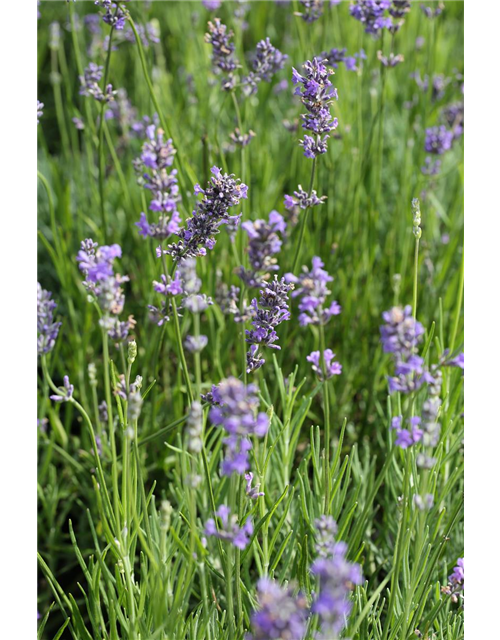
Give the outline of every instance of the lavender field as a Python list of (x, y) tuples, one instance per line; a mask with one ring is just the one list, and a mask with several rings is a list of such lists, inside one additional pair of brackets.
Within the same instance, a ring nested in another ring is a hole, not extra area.
[(461, 640), (464, 636), (463, 435), (464, 427), (463, 262), (464, 131), (463, 2), (412, 2), (408, 0), (120, 1), (45, 2), (38, 2), (38, 639), (43, 640)]

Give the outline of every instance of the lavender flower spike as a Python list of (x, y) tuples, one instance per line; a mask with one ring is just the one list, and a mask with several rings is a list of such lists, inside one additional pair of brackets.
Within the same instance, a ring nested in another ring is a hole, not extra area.
[[(331, 349), (325, 349), (324, 354), (324, 359), (326, 374), (326, 379), (330, 378), (334, 375), (340, 375), (342, 372), (342, 366), (339, 362), (334, 362), (335, 355)], [(320, 351), (314, 351), (306, 357), (306, 360), (312, 364), (312, 369), (318, 376), (320, 380), (324, 380), (322, 365), (320, 355)]]
[(205, 527), (205, 534), (209, 536), (213, 536), (230, 543), (241, 550), (245, 549), (253, 532), (253, 526), (251, 518), (247, 519), (241, 529), (237, 523), (237, 515), (230, 515), (230, 508), (225, 505), (220, 505), (215, 515), (220, 521), (220, 528), (217, 528), (214, 518), (207, 520)]
[(250, 287), (256, 287), (269, 277), (271, 272), (279, 269), (275, 255), (281, 251), (282, 241), (279, 234), (284, 234), (286, 230), (286, 223), (281, 215), (276, 211), (272, 211), (269, 215), (269, 223), (261, 219), (254, 221), (247, 221), (242, 224), (242, 228), (246, 231), (249, 238), (249, 243), (248, 252), (251, 269), (247, 270), (241, 267), (239, 274), (241, 279)]
[(291, 640), (300, 640), (305, 636), (308, 607), (306, 598), (300, 593), (295, 596), (291, 588), (282, 587), (275, 581), (263, 576), (258, 582), (257, 589), (258, 610), (253, 613), (251, 619), (251, 627), (252, 633), (246, 637), (246, 640), (268, 640), (272, 639)]
[(37, 347), (38, 355), (45, 355), (53, 350), (59, 331), (61, 324), (60, 322), (54, 322), (54, 312), (57, 305), (52, 299), (51, 292), (44, 290), (38, 282), (37, 284), (37, 330), (38, 334), (37, 343)]
[(258, 352), (259, 345), (277, 349), (281, 348), (274, 343), (279, 339), (275, 329), (282, 321), (287, 321), (290, 317), (288, 294), (295, 286), (291, 283), (286, 283), (284, 278), (278, 279), (275, 274), (273, 281), (262, 284), (261, 295), (258, 301), (255, 297), (251, 303), (254, 313), (252, 324), (254, 328), (246, 331), (246, 342), (252, 345), (247, 357), (247, 373), (254, 371), (262, 366), (265, 362)]
[(303, 266), (301, 274), (297, 277), (290, 272), (285, 275), (286, 282), (293, 282), (296, 286), (291, 298), (299, 297), (300, 301), (299, 308), (300, 312), (299, 319), (300, 326), (326, 324), (332, 316), (340, 314), (341, 308), (337, 301), (331, 302), (329, 306), (325, 307), (326, 299), (331, 292), (326, 285), (334, 279), (323, 269), (324, 264), (320, 258), (316, 256), (312, 260), (312, 267), (310, 270)]
[[(346, 558), (347, 546), (344, 542), (336, 542), (334, 538), (335, 523), (324, 518), (316, 521), (316, 526), (319, 531), (319, 543), (317, 547), (318, 557), (311, 566), (311, 571), (319, 580), (319, 591), (313, 603), (312, 611), (318, 615), (321, 627), (321, 633), (319, 637), (324, 640), (336, 638), (345, 626), (345, 622), (352, 608), (352, 604), (348, 599), (349, 593), (355, 585), (361, 584), (362, 580), (361, 568), (358, 564), (348, 562)], [(328, 534), (330, 534), (330, 540), (328, 544)]]
[(305, 157), (315, 158), (317, 155), (327, 153), (327, 140), (331, 131), (337, 128), (339, 121), (330, 114), (330, 106), (334, 99), (338, 99), (337, 89), (333, 86), (330, 77), (334, 72), (326, 68), (323, 61), (316, 57), (311, 61), (307, 61), (303, 66), (306, 75), (300, 75), (294, 67), (291, 81), (296, 87), (294, 93), (301, 96), (301, 100), (308, 113), (300, 115), (303, 121), (302, 127), (313, 133), (314, 137), (306, 135), (300, 143), (303, 147)]
[(231, 377), (224, 380), (217, 386), (212, 388), (212, 396), (214, 403), (209, 414), (209, 418), (214, 425), (223, 427), (228, 435), (223, 441), (226, 446), (225, 458), (222, 464), (222, 475), (229, 475), (236, 473), (242, 476), (249, 468), (248, 452), (252, 449), (251, 436), (261, 437), (266, 434), (269, 426), (269, 421), (266, 414), (258, 411), (259, 401), (257, 395), (257, 387), (251, 384), (247, 385), (235, 378)]
[(187, 257), (193, 257), (203, 256), (214, 247), (216, 242), (214, 236), (218, 234), (220, 226), (233, 220), (239, 216), (229, 216), (229, 208), (239, 205), (241, 198), (247, 198), (248, 187), (235, 178), (233, 174), (223, 174), (220, 168), (214, 166), (211, 170), (213, 175), (205, 190), (196, 184), (194, 190), (196, 195), (203, 194), (202, 202), (198, 202), (191, 218), (188, 219), (185, 227), (178, 232), (180, 239), (176, 244), (169, 245), (167, 252), (177, 261)]
[(39, 117), (40, 119), (43, 115), (43, 113), (44, 103), (43, 103), (38, 100), (37, 101), (37, 124), (39, 124)]
[(238, 60), (234, 55), (235, 45), (231, 41), (233, 34), (232, 30), (228, 30), (226, 25), (222, 24), (218, 17), (213, 20), (208, 22), (208, 31), (205, 35), (205, 41), (212, 46), (212, 63), (215, 74), (223, 74), (222, 88), (226, 91), (233, 89), (236, 83), (235, 70), (240, 66)]

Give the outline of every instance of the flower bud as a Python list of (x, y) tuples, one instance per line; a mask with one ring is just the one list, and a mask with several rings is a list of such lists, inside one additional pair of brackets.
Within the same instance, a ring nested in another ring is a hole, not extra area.
[(133, 340), (129, 342), (128, 343), (128, 362), (131, 366), (133, 364), (137, 356), (137, 343)]

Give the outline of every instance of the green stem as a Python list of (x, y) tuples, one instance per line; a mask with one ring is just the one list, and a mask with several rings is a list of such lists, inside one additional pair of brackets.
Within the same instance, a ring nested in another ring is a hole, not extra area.
[[(309, 211), (310, 207), (308, 206), (305, 210), (302, 216), (301, 226), (300, 231), (299, 238), (296, 250), (292, 268), (292, 273), (295, 273), (299, 260), (306, 227), (307, 218)], [(308, 194), (309, 198), (311, 195), (314, 183), (316, 167), (316, 156), (313, 160), (312, 165), (311, 176)]]
[[(99, 176), (99, 190), (100, 198), (101, 220), (103, 228), (103, 235), (106, 243), (108, 238), (108, 234), (107, 227), (108, 227), (105, 203), (104, 185), (105, 179), (105, 165), (104, 142), (104, 134), (105, 110), (107, 103), (104, 97), (101, 106), (99, 126), (98, 137)], [(109, 40), (106, 60), (104, 74), (104, 80), (103, 84), (105, 93), (108, 84), (110, 63), (114, 28), (112, 25), (109, 36)]]
[[(324, 484), (325, 482), (325, 514), (328, 514), (330, 503), (330, 422), (330, 413), (329, 390), (326, 365), (324, 354), (325, 348), (324, 326), (320, 323), (319, 327), (320, 341), (320, 359), (323, 377), (323, 407), (324, 411), (325, 457)], [(321, 308), (319, 312), (321, 318)]]
[(415, 243), (414, 264), (414, 271), (413, 294), (413, 316), (416, 320), (417, 314), (417, 302), (418, 280), (418, 269), (419, 247), (419, 239), (417, 238)]

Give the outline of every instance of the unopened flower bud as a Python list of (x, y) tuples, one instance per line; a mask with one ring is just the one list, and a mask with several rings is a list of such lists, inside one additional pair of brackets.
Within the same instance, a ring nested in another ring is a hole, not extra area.
[(133, 364), (137, 356), (137, 344), (134, 339), (128, 343), (128, 362), (131, 366)]
[(167, 531), (170, 527), (171, 520), (171, 516), (173, 511), (173, 508), (171, 504), (168, 500), (162, 500), (160, 508), (160, 513), (161, 521), (160, 526), (162, 530)]

